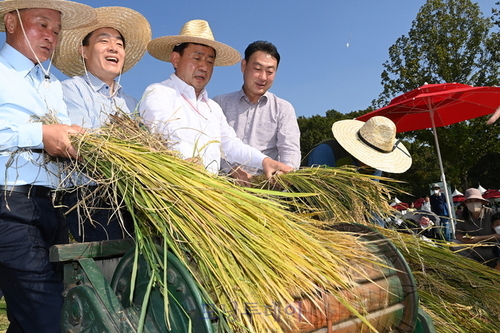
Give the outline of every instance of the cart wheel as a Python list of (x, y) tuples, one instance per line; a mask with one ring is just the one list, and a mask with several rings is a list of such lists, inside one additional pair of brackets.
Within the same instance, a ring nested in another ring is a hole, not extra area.
[[(213, 333), (213, 328), (209, 317), (205, 311), (205, 305), (197, 285), (192, 276), (179, 260), (172, 253), (168, 253), (167, 261), (168, 305), (169, 321), (165, 317), (165, 302), (158, 287), (153, 287), (148, 304), (145, 326), (152, 332), (172, 332), (181, 333), (188, 332)], [(115, 292), (125, 309), (133, 308), (140, 314), (150, 278), (149, 270), (143, 256), (139, 258), (138, 263), (136, 283), (133, 297), (131, 302), (131, 282), (135, 253), (133, 248), (122, 257), (112, 277), (111, 287)], [(163, 257), (163, 249), (157, 245), (157, 252)]]
[(402, 255), (396, 247), (384, 236), (375, 230), (366, 225), (345, 223), (331, 225), (331, 228), (341, 231), (350, 232), (369, 242), (375, 242), (377, 249), (376, 253), (379, 257), (387, 260), (397, 271), (397, 275), (403, 292), (401, 304), (403, 305), (403, 310), (399, 317), (398, 323), (395, 323), (395, 326), (391, 332), (414, 332), (417, 324), (417, 316), (419, 309), (418, 305), (419, 301), (416, 284), (410, 268)]

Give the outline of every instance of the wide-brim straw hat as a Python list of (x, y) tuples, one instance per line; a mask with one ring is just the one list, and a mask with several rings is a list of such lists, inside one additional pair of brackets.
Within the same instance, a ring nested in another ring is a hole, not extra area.
[(95, 9), (97, 16), (97, 20), (94, 24), (76, 29), (65, 31), (61, 34), (59, 44), (54, 56), (53, 63), (59, 70), (69, 77), (83, 75), (85, 70), (82, 56), (79, 51), (79, 46), (81, 46), (84, 38), (90, 33), (100, 28), (112, 28), (120, 32), (125, 40), (125, 49), (126, 55), (122, 73), (126, 72), (136, 64), (141, 59), (152, 36), (150, 25), (148, 21), (143, 15), (136, 11), (125, 7), (103, 7)]
[(482, 200), (485, 204), (489, 203), (489, 201), (485, 199), (482, 195), (480, 190), (475, 188), (470, 188), (466, 190), (464, 194), (464, 202), (471, 199), (477, 199)]
[(70, 1), (62, 0), (4, 0), (0, 2), (0, 31), (5, 31), (4, 15), (15, 10), (40, 8), (45, 9), (52, 9), (61, 12), (61, 26), (62, 30), (71, 29), (76, 28), (91, 23), (95, 20), (96, 16), (94, 8), (86, 5)]
[(404, 145), (395, 139), (396, 131), (396, 125), (389, 119), (382, 116), (375, 116), (364, 122), (357, 120), (343, 120), (335, 122), (332, 127), (332, 131), (335, 138), (342, 147), (355, 158), (359, 161), (373, 168), (390, 173), (402, 173), (409, 169), (412, 163), (412, 159), (410, 154)]
[(186, 23), (181, 30), (179, 35), (173, 36), (167, 36), (156, 38), (149, 43), (147, 48), (149, 53), (155, 58), (163, 61), (170, 62), (170, 56), (175, 46), (184, 43), (196, 43), (206, 45), (213, 48), (216, 52), (215, 66), (227, 66), (236, 64), (242, 59), (238, 51), (227, 45), (216, 41), (209, 25), (207, 21), (203, 20), (191, 20)]

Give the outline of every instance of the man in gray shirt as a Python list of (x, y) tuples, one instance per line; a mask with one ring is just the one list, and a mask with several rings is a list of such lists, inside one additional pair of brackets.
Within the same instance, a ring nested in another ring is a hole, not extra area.
[[(241, 63), (241, 70), (243, 74), (244, 82), (241, 90), (227, 94), (217, 96), (213, 99), (220, 105), (227, 119), (229, 125), (233, 127), (238, 137), (245, 143), (259, 150), (266, 155), (289, 166), (298, 169), (301, 159), (300, 146), (300, 133), (294, 108), (291, 104), (268, 91), (273, 83), (280, 60), (280, 56), (275, 46), (271, 43), (263, 41), (257, 41), (250, 44), (245, 51), (245, 57)], [(261, 174), (262, 170), (227, 163), (222, 161), (223, 171), (230, 173), (233, 177), (247, 182), (253, 175)]]

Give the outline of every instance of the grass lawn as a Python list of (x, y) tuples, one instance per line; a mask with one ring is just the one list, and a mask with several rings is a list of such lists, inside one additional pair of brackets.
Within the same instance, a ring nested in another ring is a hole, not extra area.
[(3, 297), (0, 301), (0, 333), (3, 332), (5, 332), (7, 328), (9, 323), (7, 319), (6, 310), (6, 305), (5, 300)]

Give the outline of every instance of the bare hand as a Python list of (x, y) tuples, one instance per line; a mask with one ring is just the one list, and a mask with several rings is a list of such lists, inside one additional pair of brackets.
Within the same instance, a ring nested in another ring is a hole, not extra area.
[(43, 135), (42, 140), (44, 144), (44, 148), (47, 153), (52, 156), (57, 157), (77, 158), (77, 154), (75, 149), (72, 145), (69, 137), (71, 133), (72, 134), (77, 134), (85, 132), (80, 126), (76, 125), (53, 124), (51, 125), (43, 125), (42, 128)]
[(202, 165), (202, 161), (203, 162), (201, 157), (197, 156), (196, 157), (192, 157), (185, 159), (187, 161), (197, 165)]
[(494, 113), (492, 115), (487, 121), (486, 124), (490, 125), (494, 123), (500, 116), (500, 107), (498, 107)]
[(475, 244), (479, 242), (480, 242), (480, 238), (478, 238), (473, 236), (467, 240), (467, 243), (470, 244)]
[(265, 157), (262, 162), (263, 170), (267, 178), (270, 179), (273, 175), (278, 174), (287, 173), (293, 171), (293, 168), (280, 162), (274, 160), (268, 157)]
[(469, 244), (475, 244), (481, 242), (490, 242), (495, 241), (499, 239), (500, 235), (495, 233), (495, 234), (479, 236), (470, 236), (466, 234), (466, 235), (461, 238), (464, 243)]
[(241, 186), (247, 187), (251, 187), (251, 183), (250, 183), (252, 176), (252, 175), (245, 171), (239, 166), (233, 168), (232, 169), (229, 174), (231, 177), (236, 179), (238, 184)]

